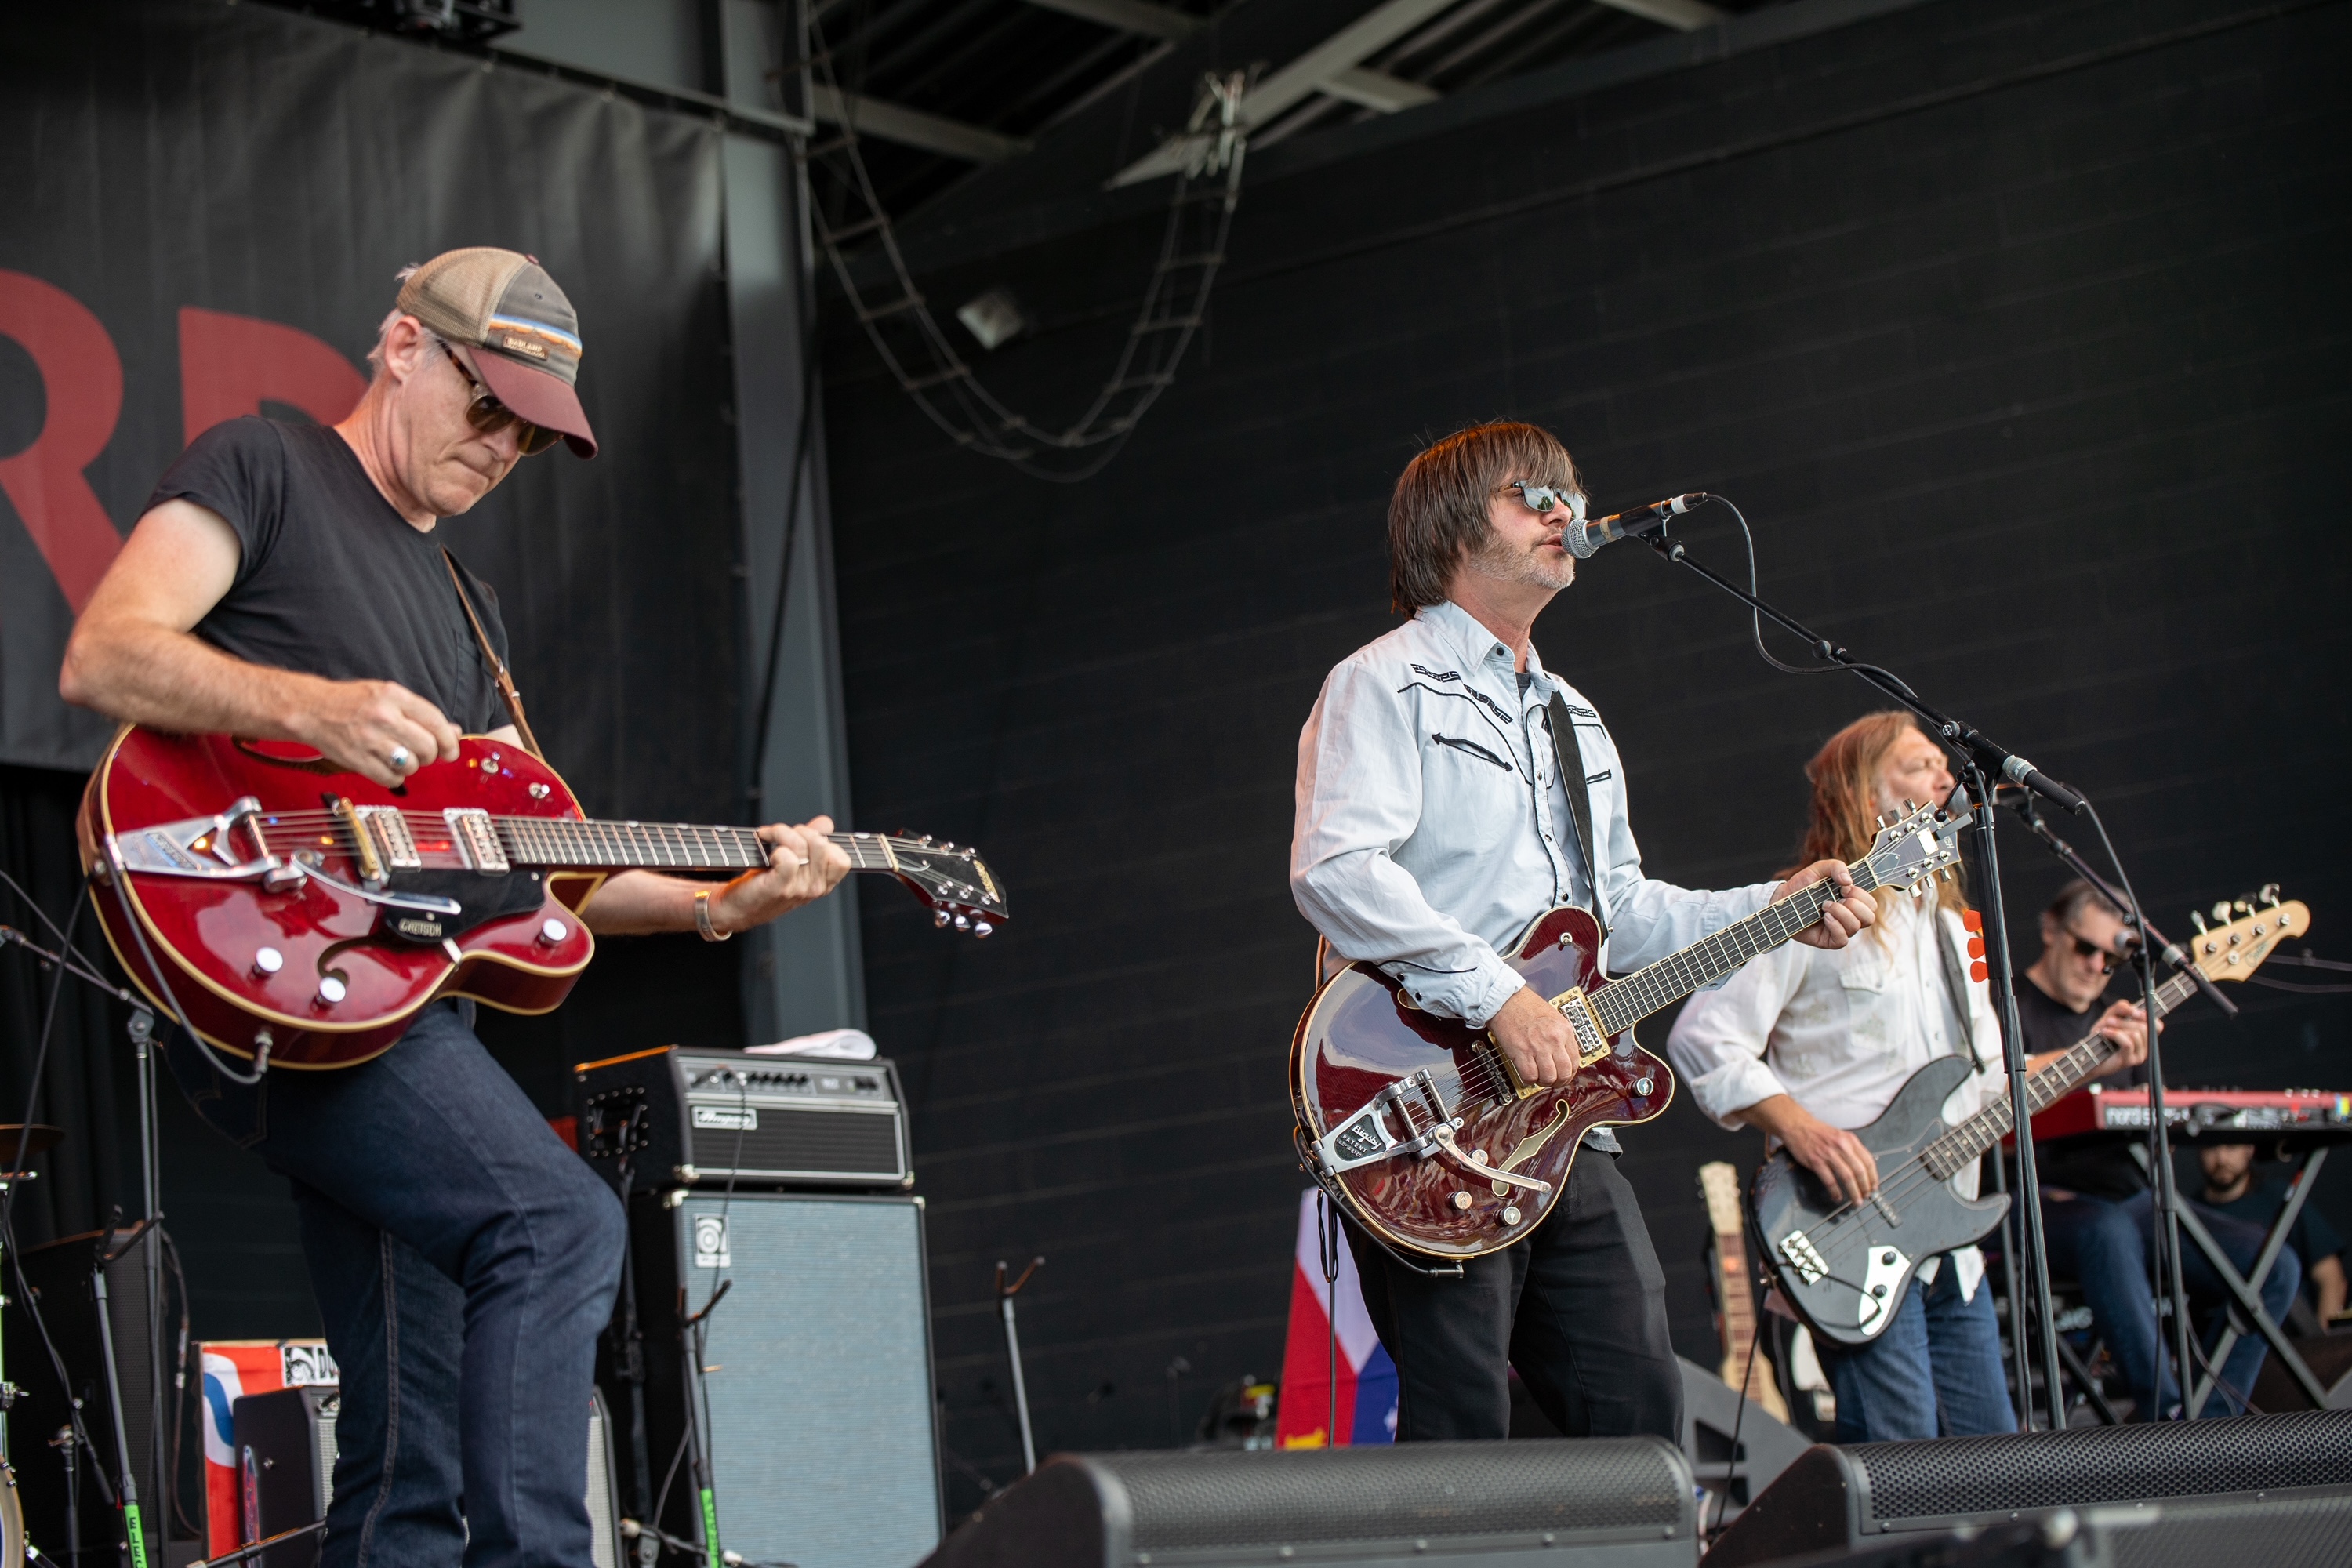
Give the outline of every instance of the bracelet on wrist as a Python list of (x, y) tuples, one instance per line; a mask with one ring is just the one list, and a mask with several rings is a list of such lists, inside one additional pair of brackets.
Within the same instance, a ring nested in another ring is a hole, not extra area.
[(704, 888), (697, 890), (694, 896), (694, 914), (695, 929), (703, 941), (709, 942), (722, 942), (731, 939), (732, 931), (722, 932), (717, 930), (711, 919), (710, 901), (714, 889)]

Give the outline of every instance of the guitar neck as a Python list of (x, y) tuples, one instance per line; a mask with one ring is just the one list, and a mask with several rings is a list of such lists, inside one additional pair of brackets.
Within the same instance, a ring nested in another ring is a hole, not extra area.
[[(1725, 978), (1753, 959), (1781, 945), (1820, 921), (1826, 908), (1841, 895), (1837, 885), (1827, 880), (1804, 887), (1696, 943), (1594, 992), (1590, 1000), (1606, 1032), (1612, 1036), (1714, 982)], [(1878, 885), (1866, 859), (1850, 866), (1855, 885), (1867, 891)]]
[[(2005, 1094), (1931, 1143), (1922, 1156), (1923, 1164), (1939, 1180), (1945, 1180), (1994, 1146), (2013, 1129), (2012, 1101)], [(2092, 1034), (2039, 1070), (2030, 1074), (2027, 1080), (2028, 1115), (2036, 1115), (2095, 1075), (2119, 1048), (2105, 1037)], [(2158, 1018), (2188, 998), (2195, 987), (2191, 977), (2181, 973), (2156, 988), (2156, 1012)]]
[[(518, 866), (576, 868), (655, 868), (689, 871), (738, 872), (767, 866), (768, 851), (752, 827), (509, 816), (493, 819), (509, 862)], [(849, 857), (854, 870), (889, 871), (895, 868), (887, 839), (874, 834), (835, 832), (826, 837)]]

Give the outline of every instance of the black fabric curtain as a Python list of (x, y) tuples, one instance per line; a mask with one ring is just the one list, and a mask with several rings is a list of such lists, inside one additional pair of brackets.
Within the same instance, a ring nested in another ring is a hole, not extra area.
[[(98, 1227), (118, 1204), (132, 1214), (138, 1210), (135, 1067), (125, 1026), (129, 1011), (78, 980), (57, 973), (13, 942), (0, 957), (0, 1121), (17, 1124), (26, 1118), (67, 1130), (67, 1142), (31, 1163), (38, 1174), (18, 1185), (12, 1215), (16, 1242), (22, 1247)], [(82, 888), (72, 823), (84, 780), (77, 774), (45, 769), (0, 766), (0, 867), (24, 891), (0, 887), (0, 921), (54, 952), (58, 942), (40, 916), (63, 926), (70, 920)], [(122, 983), (93, 914), (85, 908), (73, 931), (75, 945), (119, 985)], [(46, 1066), (37, 1088), (33, 1079), (45, 1014), (55, 999)], [(12, 1133), (0, 1142), (0, 1165), (14, 1155), (17, 1142)]]

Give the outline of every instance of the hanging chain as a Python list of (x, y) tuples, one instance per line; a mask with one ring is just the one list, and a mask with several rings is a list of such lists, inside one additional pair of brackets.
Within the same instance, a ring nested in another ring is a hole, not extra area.
[[(1067, 483), (1090, 479), (1116, 456), (1142, 417), (1170, 384), (1204, 317), (1238, 199), (1247, 135), (1238, 112), (1248, 82), (1245, 72), (1205, 76), (1187, 130), (1185, 163), (1176, 183), (1159, 257), (1113, 369), (1082, 417), (1057, 429), (1044, 427), (1010, 408), (988, 391), (941, 329), (914, 282), (865, 165), (852, 112), (845, 109), (837, 136), (802, 145), (814, 227), (855, 315), (892, 375), (931, 421), (960, 445), (1045, 480)], [(893, 299), (869, 303), (843, 251), (846, 243), (876, 236), (896, 284)], [(820, 31), (814, 36), (815, 69), (844, 106), (855, 101), (841, 91)], [(822, 174), (842, 195), (842, 220), (835, 223), (815, 184)], [(1054, 468), (1037, 460), (1051, 452), (1091, 453), (1074, 468)]]

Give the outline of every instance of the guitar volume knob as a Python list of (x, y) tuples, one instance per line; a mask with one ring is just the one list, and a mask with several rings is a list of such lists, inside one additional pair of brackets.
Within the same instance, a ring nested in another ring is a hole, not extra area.
[(257, 949), (255, 954), (252, 966), (255, 974), (265, 977), (274, 975), (281, 970), (284, 962), (282, 953), (276, 948), (265, 945)]
[(334, 975), (321, 976), (314, 1000), (316, 1005), (322, 1006), (331, 1006), (341, 1003), (347, 997), (348, 990), (345, 981)]
[(1472, 1205), (1472, 1196), (1467, 1191), (1455, 1191), (1449, 1200), (1452, 1206), (1458, 1211), (1467, 1211)]

